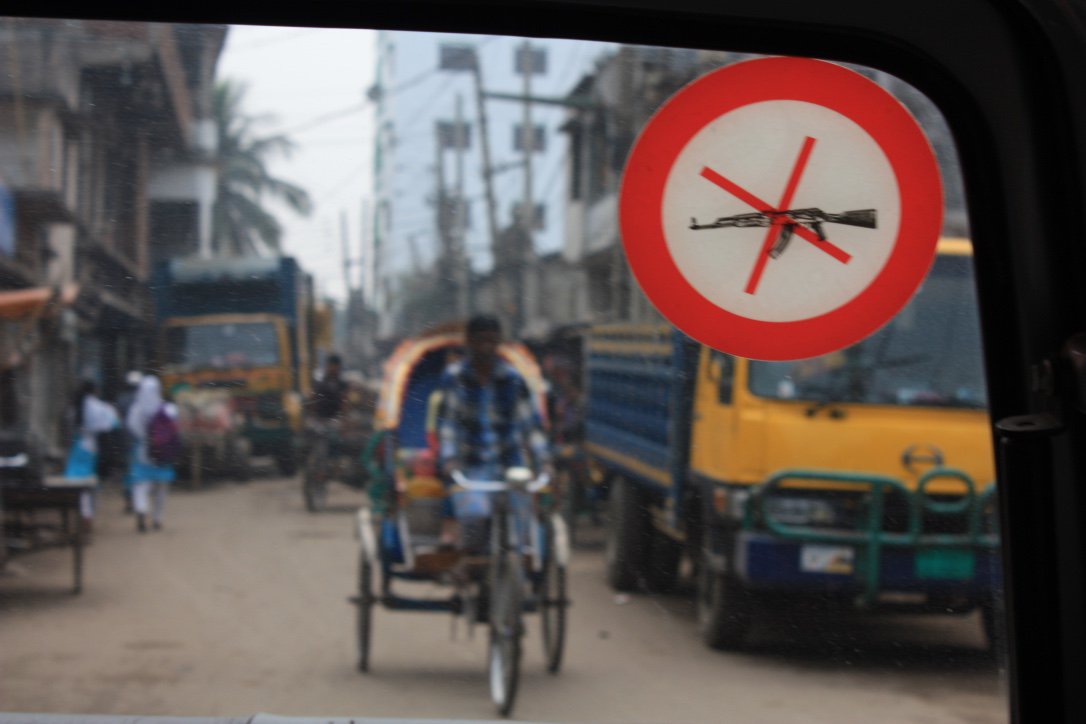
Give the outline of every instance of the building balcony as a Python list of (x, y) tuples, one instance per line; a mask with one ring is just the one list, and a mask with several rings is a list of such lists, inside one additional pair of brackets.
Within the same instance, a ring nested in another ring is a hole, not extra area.
[(583, 254), (588, 256), (612, 247), (619, 242), (618, 207), (618, 196), (617, 192), (611, 192), (588, 205), (583, 233), (584, 233)]

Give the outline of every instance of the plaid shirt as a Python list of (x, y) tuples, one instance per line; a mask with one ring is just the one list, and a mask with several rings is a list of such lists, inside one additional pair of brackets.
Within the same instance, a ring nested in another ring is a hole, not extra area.
[(519, 373), (508, 362), (497, 360), (488, 385), (481, 385), (468, 362), (458, 362), (446, 369), (439, 384), (441, 402), (437, 416), (438, 462), (443, 465), (451, 460), (464, 469), (497, 465), (503, 467), (526, 465), (525, 452), (531, 452), (531, 462), (538, 466), (550, 461), (550, 452), (540, 416), (527, 385)]

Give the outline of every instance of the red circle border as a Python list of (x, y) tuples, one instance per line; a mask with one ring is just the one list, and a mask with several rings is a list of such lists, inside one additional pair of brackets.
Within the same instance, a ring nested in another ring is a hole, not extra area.
[[(686, 334), (713, 348), (738, 356), (766, 360), (800, 359), (828, 353), (857, 342), (887, 323), (912, 297), (933, 262), (942, 222), (942, 188), (938, 165), (924, 133), (908, 111), (890, 93), (857, 72), (827, 62), (801, 58), (775, 57), (740, 62), (706, 74), (680, 89), (647, 121), (628, 158), (619, 195), (619, 218), (622, 242), (635, 278), (660, 313)], [(663, 192), (671, 168), (682, 149), (707, 124), (740, 106), (772, 100), (806, 101), (836, 111), (864, 129), (884, 152), (897, 179), (900, 197), (901, 221), (891, 254), (872, 282), (850, 301), (820, 316), (789, 322), (770, 322), (751, 319), (726, 311), (701, 295), (683, 276), (668, 249), (662, 221)]]

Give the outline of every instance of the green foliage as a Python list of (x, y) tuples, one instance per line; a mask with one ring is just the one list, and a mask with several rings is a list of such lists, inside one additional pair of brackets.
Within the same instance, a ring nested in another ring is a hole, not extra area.
[(222, 255), (259, 255), (263, 253), (278, 253), (283, 230), (275, 216), (264, 207), (267, 198), (278, 198), (296, 212), (304, 215), (310, 213), (312, 204), (308, 193), (299, 186), (272, 176), (267, 169), (268, 160), (276, 154), (291, 155), (294, 143), (284, 135), (259, 136), (257, 127), (269, 119), (265, 116), (256, 116), (245, 113), (242, 107), (247, 86), (228, 79), (217, 84), (214, 97), (214, 115), (217, 131), (217, 196), (213, 214), (213, 239), (216, 253)]

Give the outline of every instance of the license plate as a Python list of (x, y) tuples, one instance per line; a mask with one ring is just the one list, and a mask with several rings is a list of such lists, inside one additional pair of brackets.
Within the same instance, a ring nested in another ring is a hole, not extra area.
[(973, 578), (975, 571), (975, 555), (973, 550), (956, 548), (946, 549), (925, 549), (917, 550), (915, 556), (915, 575), (921, 579), (950, 580), (968, 580)]
[(844, 575), (852, 574), (854, 570), (855, 556), (854, 548), (847, 546), (839, 546), (812, 544), (806, 544), (801, 547), (800, 560), (800, 568), (802, 572), (815, 573), (824, 573)]

